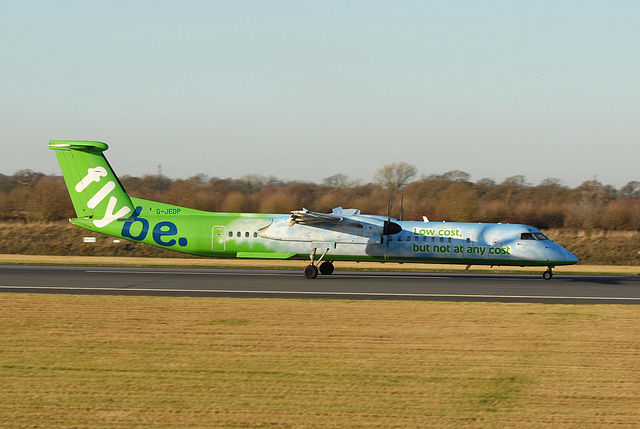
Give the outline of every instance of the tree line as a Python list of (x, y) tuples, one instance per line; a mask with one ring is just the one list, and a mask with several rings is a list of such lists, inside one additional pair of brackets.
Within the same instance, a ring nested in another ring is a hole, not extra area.
[[(534, 186), (523, 176), (512, 176), (499, 183), (487, 178), (472, 182), (469, 174), (458, 170), (416, 178), (416, 168), (406, 163), (386, 165), (377, 172), (374, 182), (364, 183), (341, 174), (328, 177), (320, 183), (296, 181), (283, 181), (273, 177), (250, 175), (238, 179), (210, 178), (202, 174), (185, 179), (171, 179), (163, 175), (125, 176), (120, 179), (127, 191), (133, 196), (208, 211), (237, 212), (284, 213), (304, 207), (312, 211), (329, 212), (333, 207), (357, 208), (367, 214), (387, 215), (389, 201), (394, 200), (391, 216), (408, 220), (422, 220), (423, 215), (434, 221), (452, 221), (522, 223), (543, 229), (564, 228), (579, 230), (640, 230), (640, 182), (632, 181), (618, 189), (595, 180), (589, 180), (574, 188), (563, 186), (559, 179), (549, 178)], [(59, 221), (75, 216), (62, 176), (50, 176), (29, 170), (21, 170), (10, 176), (0, 175), (0, 221), (43, 222)]]

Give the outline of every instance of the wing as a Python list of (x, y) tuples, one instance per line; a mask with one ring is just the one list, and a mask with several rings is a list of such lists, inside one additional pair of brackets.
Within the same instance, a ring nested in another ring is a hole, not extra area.
[(310, 211), (306, 209), (292, 211), (289, 218), (277, 220), (258, 231), (259, 237), (283, 241), (339, 243), (380, 244), (380, 235), (383, 229), (384, 221), (373, 218), (362, 219), (358, 209), (344, 209), (338, 207), (333, 209), (332, 213), (319, 213)]

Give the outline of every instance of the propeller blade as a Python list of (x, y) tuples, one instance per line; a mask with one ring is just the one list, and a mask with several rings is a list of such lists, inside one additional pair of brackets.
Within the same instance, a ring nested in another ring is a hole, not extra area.
[(386, 248), (384, 257), (387, 259), (389, 258), (390, 248), (390, 241), (389, 226), (391, 223), (391, 213), (393, 206), (393, 199), (391, 198), (389, 199), (388, 208), (388, 218), (386, 222), (384, 222), (383, 229), (383, 234), (386, 235)]

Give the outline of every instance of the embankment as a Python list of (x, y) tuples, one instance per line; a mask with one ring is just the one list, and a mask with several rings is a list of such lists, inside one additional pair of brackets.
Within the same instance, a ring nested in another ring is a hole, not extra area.
[[(123, 240), (115, 243), (113, 238), (81, 229), (64, 222), (48, 223), (0, 223), (0, 254), (80, 256), (152, 257), (157, 258), (188, 258), (190, 256)], [(590, 231), (550, 230), (545, 232), (549, 237), (574, 253), (580, 260), (580, 265), (616, 265), (635, 266), (640, 265), (640, 231)], [(96, 243), (84, 243), (83, 237), (96, 237)]]

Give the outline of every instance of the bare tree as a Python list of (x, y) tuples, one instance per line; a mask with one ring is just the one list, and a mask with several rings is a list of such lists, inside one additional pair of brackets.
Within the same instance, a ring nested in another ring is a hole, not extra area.
[(626, 198), (635, 198), (640, 197), (640, 182), (636, 181), (629, 181), (625, 186), (620, 189), (620, 195)]
[(446, 172), (442, 175), (442, 179), (456, 182), (469, 182), (471, 177), (471, 175), (463, 171), (459, 170), (451, 170), (453, 171)]
[(388, 190), (390, 194), (393, 194), (407, 184), (417, 173), (416, 167), (404, 162), (400, 162), (386, 165), (377, 171), (374, 180)]
[(562, 182), (560, 179), (556, 178), (547, 178), (543, 180), (542, 180), (539, 186), (544, 187), (549, 187), (558, 188), (562, 187)]
[(322, 185), (331, 188), (342, 188), (347, 186), (349, 179), (347, 175), (339, 173), (328, 177), (322, 180)]

